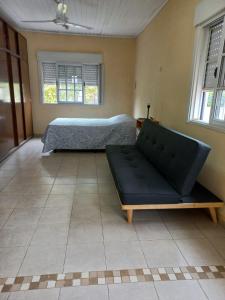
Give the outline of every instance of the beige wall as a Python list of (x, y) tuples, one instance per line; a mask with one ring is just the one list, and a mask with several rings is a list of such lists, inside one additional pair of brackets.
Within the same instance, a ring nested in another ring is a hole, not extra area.
[[(151, 114), (160, 120), (161, 124), (177, 129), (203, 141), (211, 145), (212, 149), (206, 164), (200, 175), (199, 180), (212, 191), (225, 201), (225, 133), (222, 133), (195, 125), (186, 123), (192, 75), (192, 67), (195, 30), (193, 26), (194, 12), (198, 0), (169, 0), (160, 13), (138, 38), (137, 43), (136, 70), (136, 88), (134, 106), (134, 113), (136, 117), (145, 116), (146, 112), (146, 103), (151, 102)], [(219, 211), (225, 217), (225, 209)]]
[[(133, 100), (133, 86), (134, 72), (135, 50), (135, 39), (102, 38), (100, 37), (84, 37), (72, 35), (65, 35), (49, 34), (29, 32), (21, 32), (27, 38), (28, 44), (28, 49), (30, 72), (31, 87), (33, 106), (33, 114), (34, 130), (35, 134), (42, 134), (50, 121), (57, 117), (107, 117), (123, 113), (132, 114)], [(40, 94), (40, 86), (37, 59), (37, 53), (39, 50), (48, 51), (99, 53), (103, 54), (104, 66), (104, 95), (103, 104), (97, 107), (77, 105), (47, 105), (41, 103)]]

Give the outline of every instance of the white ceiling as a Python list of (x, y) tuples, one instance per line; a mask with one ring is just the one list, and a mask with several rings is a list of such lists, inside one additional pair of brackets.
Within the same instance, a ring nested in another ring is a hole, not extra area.
[(93, 30), (87, 30), (75, 28), (71, 28), (67, 30), (58, 25), (52, 24), (23, 23), (22, 20), (33, 20), (54, 19), (56, 14), (56, 4), (54, 0), (0, 0), (0, 14), (4, 17), (19, 29), (39, 31), (56, 32), (64, 32), (76, 34), (83, 34), (115, 36), (136, 36), (143, 31), (146, 26), (153, 18), (167, 1), (168, 0), (65, 0), (65, 2), (68, 6), (68, 16), (70, 21), (93, 27)]

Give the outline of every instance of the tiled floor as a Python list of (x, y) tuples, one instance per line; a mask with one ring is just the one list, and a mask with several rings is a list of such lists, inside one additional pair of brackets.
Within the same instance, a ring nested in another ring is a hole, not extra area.
[[(198, 266), (225, 265), (225, 228), (220, 225), (214, 225), (203, 211), (163, 211), (135, 212), (134, 217), (134, 224), (128, 225), (120, 208), (119, 202), (105, 155), (104, 153), (80, 153), (61, 152), (42, 155), (41, 151), (42, 147), (40, 140), (33, 139), (22, 147), (6, 160), (0, 167), (0, 278), (39, 275), (59, 273), (152, 268), (176, 268), (184, 266)], [(157, 281), (157, 275), (154, 282), (135, 282), (112, 284), (99, 281), (102, 285), (68, 287), (4, 293), (0, 293), (0, 299), (46, 299), (50, 300), (81, 299), (139, 300), (162, 299), (196, 299), (225, 300), (225, 279), (202, 279)]]

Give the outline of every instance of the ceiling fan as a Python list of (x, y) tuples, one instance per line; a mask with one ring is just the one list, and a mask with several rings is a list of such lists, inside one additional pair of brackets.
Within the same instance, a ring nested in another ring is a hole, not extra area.
[(70, 22), (67, 16), (68, 6), (65, 2), (64, 0), (55, 0), (56, 4), (57, 4), (56, 17), (55, 19), (47, 20), (25, 20), (21, 22), (28, 23), (53, 23), (61, 26), (68, 30), (70, 27), (74, 27), (83, 29), (90, 30), (93, 28), (91, 27), (79, 24), (72, 22)]

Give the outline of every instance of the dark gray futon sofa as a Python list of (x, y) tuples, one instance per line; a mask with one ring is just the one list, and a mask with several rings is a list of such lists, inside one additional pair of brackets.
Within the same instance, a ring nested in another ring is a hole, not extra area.
[(215, 208), (223, 206), (223, 202), (199, 184), (196, 183), (196, 179), (210, 151), (210, 147), (206, 144), (177, 132), (154, 123), (146, 119), (138, 137), (136, 144), (124, 146), (110, 145), (106, 147), (107, 156), (122, 205), (122, 209), (127, 211), (128, 222), (132, 223), (133, 210), (148, 209), (194, 208), (208, 208), (214, 222), (218, 221), (217, 220)]

